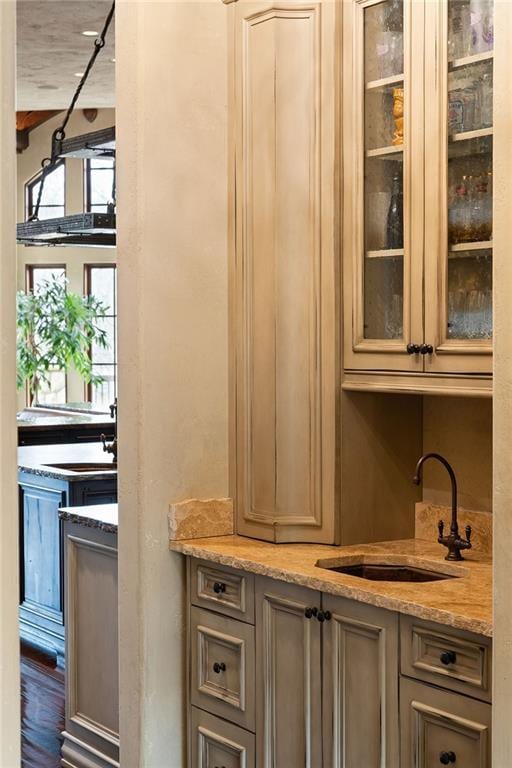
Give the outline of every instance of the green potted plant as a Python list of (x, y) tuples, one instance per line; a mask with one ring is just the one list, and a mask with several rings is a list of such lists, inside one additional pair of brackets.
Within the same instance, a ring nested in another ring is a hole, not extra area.
[(34, 291), (26, 292), (20, 291), (17, 295), (17, 385), (19, 389), (28, 386), (30, 405), (37, 404), (39, 392), (42, 386), (49, 384), (51, 370), (67, 372), (73, 367), (87, 383), (100, 384), (104, 379), (93, 373), (90, 350), (93, 343), (103, 348), (108, 347), (106, 333), (100, 326), (99, 322), (106, 314), (107, 306), (93, 296), (84, 296), (67, 291), (67, 281), (61, 277), (57, 276), (40, 283)]

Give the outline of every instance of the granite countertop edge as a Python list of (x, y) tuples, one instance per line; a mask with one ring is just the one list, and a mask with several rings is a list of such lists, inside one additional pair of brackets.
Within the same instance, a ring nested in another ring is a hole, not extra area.
[[(472, 554), (472, 558), (452, 565), (465, 569), (465, 575), (459, 578), (413, 585), (394, 583), (376, 582), (367, 581), (348, 575), (323, 571), (315, 566), (317, 560), (361, 554), (374, 555), (412, 557), (416, 560), (424, 560), (424, 568), (433, 567), (433, 561), (439, 561), (439, 567), (450, 568), (432, 542), (415, 539), (362, 545), (342, 546), (291, 544), (272, 544), (235, 535), (192, 540), (168, 541), (170, 550), (258, 575), (276, 579), (375, 606), (487, 637), (492, 637), (492, 562), (489, 557)], [(439, 605), (433, 604), (432, 591), (425, 590), (430, 584), (439, 596)], [(295, 553), (301, 562), (295, 568), (292, 561)], [(244, 548), (244, 554), (235, 550)], [(478, 588), (481, 595), (474, 596)], [(251, 557), (251, 547), (255, 553)], [(441, 605), (445, 598), (446, 606)]]
[(113, 523), (91, 517), (73, 513), (64, 509), (59, 511), (59, 519), (65, 522), (69, 522), (78, 524), (88, 528), (91, 528), (101, 530), (107, 533), (118, 533), (118, 525)]

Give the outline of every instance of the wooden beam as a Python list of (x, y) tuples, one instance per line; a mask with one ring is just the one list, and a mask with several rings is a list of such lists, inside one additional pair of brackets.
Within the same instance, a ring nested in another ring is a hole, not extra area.
[(36, 128), (57, 114), (62, 110), (35, 110), (33, 111), (18, 111), (16, 114), (16, 130), (21, 131), (27, 130), (30, 131)]

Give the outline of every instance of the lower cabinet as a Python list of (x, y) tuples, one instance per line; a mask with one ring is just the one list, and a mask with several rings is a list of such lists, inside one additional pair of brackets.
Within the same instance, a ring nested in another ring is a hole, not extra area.
[(330, 618), (323, 623), (323, 660), (324, 766), (331, 768), (395, 768), (399, 762), (398, 696), (398, 614), (349, 600), (323, 594), (322, 599), (322, 611)]
[[(193, 560), (189, 565), (189, 768), (422, 768), (453, 764), (462, 768), (490, 768), (491, 682), (491, 640), (292, 584), (235, 571), (216, 564)], [(236, 620), (233, 605), (239, 606)]]
[(191, 757), (190, 764), (196, 768), (255, 768), (255, 750), (253, 734), (226, 721), (211, 715), (193, 706), (190, 715), (191, 747)]
[(289, 766), (293, 768), (316, 768), (322, 764), (322, 719), (321, 624), (311, 612), (320, 609), (320, 593), (311, 590), (265, 578), (257, 578), (256, 582), (257, 718), (257, 768), (273, 768)]
[(28, 471), (20, 471), (18, 475), (19, 491), (20, 567), (20, 600), (19, 617), (20, 635), (22, 639), (56, 655), (59, 665), (64, 666), (65, 629), (63, 576), (64, 544), (59, 509), (65, 506), (82, 506), (117, 502), (117, 478), (71, 480), (35, 474)]
[(438, 768), (443, 765), (465, 768), (491, 768), (491, 705), (406, 678), (401, 679), (401, 765), (405, 768)]

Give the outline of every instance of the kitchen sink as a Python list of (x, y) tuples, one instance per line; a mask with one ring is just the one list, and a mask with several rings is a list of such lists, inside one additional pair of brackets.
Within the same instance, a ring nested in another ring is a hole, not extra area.
[(433, 569), (425, 567), (426, 563), (418, 564), (411, 564), (405, 557), (401, 559), (397, 558), (395, 562), (380, 562), (374, 557), (355, 558), (351, 556), (345, 560), (340, 559), (326, 560), (321, 560), (316, 563), (318, 567), (334, 572), (372, 581), (422, 583), (458, 578), (465, 575), (465, 569), (448, 567), (444, 566), (438, 571), (437, 564), (432, 563)]
[(93, 473), (109, 471), (117, 471), (117, 466), (111, 461), (109, 462), (82, 462), (60, 463), (48, 464), (42, 465), (50, 468), (61, 469), (72, 472), (82, 473), (89, 472)]

